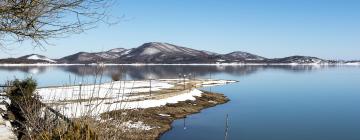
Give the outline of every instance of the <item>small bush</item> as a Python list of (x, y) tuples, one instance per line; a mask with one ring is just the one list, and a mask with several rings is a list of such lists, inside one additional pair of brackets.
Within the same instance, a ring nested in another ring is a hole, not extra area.
[(23, 80), (15, 80), (9, 84), (10, 87), (5, 91), (11, 102), (7, 107), (8, 111), (8, 117), (11, 121), (19, 140), (35, 139), (44, 140), (98, 140), (97, 136), (94, 130), (84, 121), (71, 122), (59, 119), (58, 112), (49, 111), (49, 109), (39, 100), (39, 96), (35, 94), (35, 92), (37, 85), (36, 81), (30, 78)]
[(28, 121), (31, 121), (28, 116), (35, 116), (39, 115), (41, 106), (40, 105), (37, 100), (38, 99), (34, 94), (37, 85), (35, 81), (33, 79), (29, 78), (24, 80), (19, 80), (17, 79), (9, 84), (12, 86), (5, 91), (7, 95), (11, 101), (10, 105), (8, 107), (9, 114), (9, 118), (12, 122), (12, 126), (14, 127), (19, 139), (23, 139), (27, 134), (27, 129), (28, 129), (26, 124), (31, 123)]

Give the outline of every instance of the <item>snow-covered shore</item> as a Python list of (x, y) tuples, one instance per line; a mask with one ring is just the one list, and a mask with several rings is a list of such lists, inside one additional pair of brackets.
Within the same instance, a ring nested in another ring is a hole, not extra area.
[[(37, 93), (40, 95), (42, 102), (50, 105), (61, 113), (71, 118), (83, 116), (85, 115), (96, 116), (102, 113), (114, 110), (127, 109), (145, 108), (162, 106), (171, 103), (176, 103), (180, 101), (191, 100), (195, 100), (195, 96), (201, 96), (202, 92), (196, 88), (208, 86), (216, 86), (236, 82), (238, 81), (224, 80), (213, 80), (209, 79), (197, 80), (191, 80), (185, 79), (185, 83), (182, 79), (159, 79), (151, 81), (151, 89), (150, 86), (150, 81), (120, 81), (108, 83), (104, 83), (99, 85), (81, 85), (57, 87), (41, 88), (37, 89)], [(185, 90), (183, 89), (184, 83), (188, 86)], [(150, 89), (152, 94), (150, 96)]]
[[(36, 90), (37, 94), (41, 97), (41, 101), (56, 110), (60, 113), (70, 118), (76, 118), (84, 116), (91, 116), (98, 119), (100, 114), (103, 113), (115, 110), (128, 109), (135, 109), (165, 106), (166, 104), (179, 102), (188, 100), (195, 101), (197, 97), (206, 97), (206, 92), (196, 89), (207, 86), (217, 86), (237, 82), (232, 80), (195, 79), (192, 80), (188, 79), (159, 79), (151, 81), (151, 88), (149, 80), (129, 81), (119, 81), (94, 85), (79, 85), (69, 86), (53, 87), (39, 88)], [(130, 121), (132, 120), (121, 123), (118, 127), (122, 127), (123, 130), (131, 130), (133, 129), (145, 131), (151, 130), (159, 127), (154, 127), (145, 123), (142, 121)], [(11, 129), (10, 122), (5, 120), (0, 115), (0, 140), (5, 139), (17, 139)], [(0, 105), (1, 109), (6, 110), (5, 105)], [(164, 116), (170, 116), (166, 114), (158, 114)], [(152, 94), (150, 96), (150, 89)]]

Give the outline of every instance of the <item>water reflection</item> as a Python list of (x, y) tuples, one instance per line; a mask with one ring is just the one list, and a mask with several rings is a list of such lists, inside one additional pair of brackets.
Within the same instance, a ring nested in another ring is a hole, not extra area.
[[(235, 76), (248, 76), (259, 72), (271, 70), (276, 70), (295, 73), (301, 73), (315, 71), (326, 68), (345, 67), (343, 66), (329, 66), (307, 65), (290, 65), (274, 66), (268, 65), (260, 66), (262, 65), (232, 66), (203, 66), (205, 65), (195, 66), (190, 65), (178, 66), (171, 65), (163, 66), (107, 66), (103, 67), (95, 66), (87, 66), (22, 66), (17, 67), (13, 66), (7, 67), (0, 67), (0, 82), (4, 83), (8, 80), (14, 79), (14, 77), (21, 78), (32, 77), (37, 80), (40, 86), (51, 86), (82, 82), (93, 82), (94, 77), (101, 77), (102, 82), (108, 81), (126, 80), (158, 79), (161, 78), (179, 78), (179, 74), (191, 75), (192, 78), (212, 78), (217, 74), (227, 74)], [(86, 81), (82, 80), (86, 79)]]
[(130, 79), (169, 78), (178, 78), (180, 74), (191, 74), (197, 78), (201, 77), (206, 78), (222, 78), (243, 81), (238, 83), (206, 89), (212, 91), (225, 94), (232, 100), (229, 103), (205, 110), (198, 114), (191, 115), (184, 119), (173, 122), (173, 129), (165, 134), (161, 139), (165, 140), (202, 139), (216, 140), (220, 139), (224, 139), (224, 116), (228, 113), (231, 117), (229, 120), (229, 139), (243, 139), (262, 140), (271, 138), (278, 140), (301, 140), (305, 139), (310, 140), (335, 140), (347, 138), (349, 140), (356, 140), (360, 139), (358, 133), (360, 123), (359, 119), (360, 115), (358, 107), (360, 102), (359, 86), (360, 72), (359, 66), (322, 66), (300, 65), (295, 66), (285, 65), (283, 66), (108, 66), (104, 67), (88, 66), (66, 66), (30, 67), (0, 67), (0, 83), (8, 78), (32, 75), (38, 80), (40, 86), (57, 85), (66, 83), (69, 81), (77, 81), (72, 77), (92, 77), (97, 73), (101, 73), (108, 80)]
[(13, 72), (20, 71), (18, 72), (28, 73), (37, 74), (44, 73), (48, 70), (52, 68), (53, 67), (49, 67), (35, 66), (28, 66), (20, 67), (22, 66), (17, 66), (1, 67), (0, 65), (0, 71), (5, 71), (11, 73), (9, 72)]
[(53, 70), (59, 70), (79, 76), (92, 76), (96, 74), (101, 74), (108, 77), (115, 79), (123, 79), (127, 74), (132, 79), (147, 79), (148, 77), (159, 78), (173, 78), (178, 77), (178, 73), (192, 73), (196, 76), (205, 76), (209, 74), (225, 73), (237, 76), (243, 76), (253, 74), (257, 72), (267, 70), (267, 69), (280, 70), (291, 72), (307, 72), (321, 69), (326, 68), (337, 67), (339, 66), (329, 66), (307, 65), (294, 65), (270, 66), (265, 66), (107, 66), (103, 67), (93, 66), (42, 66), (10, 67), (0, 67), (0, 71), (4, 71), (10, 74), (15, 71), (19, 71), (24, 73), (39, 74), (49, 73)]

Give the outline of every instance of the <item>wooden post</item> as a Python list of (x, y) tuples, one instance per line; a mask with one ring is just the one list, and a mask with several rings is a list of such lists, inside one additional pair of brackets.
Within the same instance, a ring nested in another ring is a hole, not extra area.
[(186, 89), (185, 79), (186, 75), (183, 75), (183, 79), (184, 89), (185, 91)]
[(150, 81), (150, 93), (149, 91), (151, 97), (152, 91), (151, 92), (152, 88), (151, 90), (152, 86), (152, 82), (151, 84), (152, 80), (151, 78)]
[(181, 81), (181, 75), (182, 74), (178, 73), (178, 77), (177, 81), (180, 85)]
[[(82, 98), (81, 97), (82, 87), (82, 83), (80, 81), (79, 86), (79, 95), (80, 101)], [(81, 105), (81, 102), (80, 103)]]
[(228, 124), (228, 114), (226, 114), (225, 128), (225, 133), (224, 140), (227, 140), (228, 134), (229, 125)]
[(189, 83), (190, 87), (187, 87), (190, 89), (188, 90), (190, 94), (192, 87), (192, 82), (191, 84), (192, 78), (191, 80), (192, 76), (191, 78), (192, 74), (190, 72), (188, 75)]
[(184, 130), (188, 129), (186, 127), (186, 117), (184, 117), (183, 128)]

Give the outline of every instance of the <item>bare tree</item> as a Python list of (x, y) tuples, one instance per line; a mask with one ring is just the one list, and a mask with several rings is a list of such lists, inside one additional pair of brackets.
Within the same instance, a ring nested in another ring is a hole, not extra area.
[(80, 33), (88, 29), (95, 27), (97, 22), (103, 22), (110, 23), (109, 21), (108, 8), (116, 2), (112, 0), (0, 0), (0, 47), (4, 47), (4, 42), (21, 42), (25, 40), (30, 40), (37, 46), (42, 46), (43, 43), (47, 43), (46, 40), (50, 38), (59, 37), (63, 37), (72, 34)]

